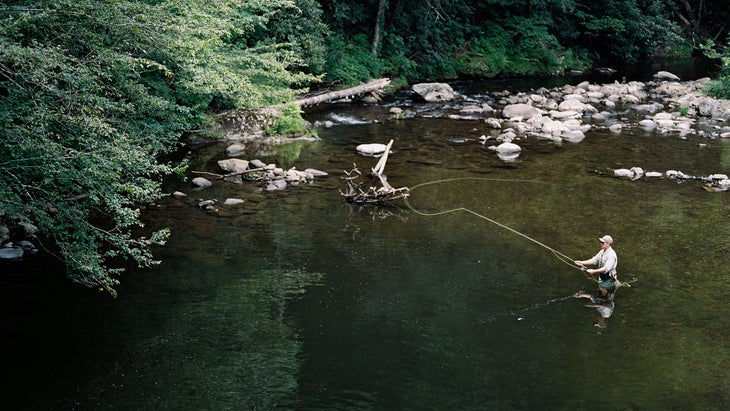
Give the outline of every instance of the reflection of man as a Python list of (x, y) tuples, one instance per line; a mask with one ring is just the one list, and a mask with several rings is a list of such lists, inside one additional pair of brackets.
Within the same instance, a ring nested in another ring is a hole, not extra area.
[(615, 292), (609, 292), (604, 296), (600, 296), (583, 292), (578, 292), (572, 296), (576, 298), (586, 298), (590, 299), (590, 303), (585, 304), (586, 307), (591, 307), (596, 308), (600, 315), (594, 325), (601, 328), (606, 328), (607, 324), (607, 319), (612, 315), (615, 306), (614, 299)]
[(617, 255), (612, 246), (613, 241), (611, 235), (605, 235), (598, 240), (601, 242), (601, 249), (595, 256), (588, 260), (578, 260), (574, 261), (575, 264), (582, 267), (586, 265), (598, 265), (597, 269), (587, 269), (586, 272), (591, 275), (595, 274), (599, 274), (598, 283), (602, 295), (606, 296), (609, 290), (614, 290), (617, 284), (616, 272), (617, 264)]

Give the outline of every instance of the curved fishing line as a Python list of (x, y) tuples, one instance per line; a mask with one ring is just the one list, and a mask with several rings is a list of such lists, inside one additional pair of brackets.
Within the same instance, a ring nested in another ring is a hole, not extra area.
[[(463, 211), (469, 213), (485, 220), (522, 237), (552, 252), (559, 260), (575, 269), (582, 269), (574, 265), (574, 259), (535, 239), (491, 218), (464, 207), (460, 207), (442, 211), (428, 213), (418, 210), (412, 206), (409, 200), (409, 195), (404, 198), (405, 203), (414, 213), (424, 216), (435, 216), (442, 215), (459, 211)], [(472, 177), (463, 177), (461, 178), (453, 178), (430, 181), (416, 185), (410, 188), (411, 192), (420, 187), (447, 182), (463, 180), (479, 180), (509, 182), (520, 182), (543, 183), (537, 180), (513, 179), (503, 179)]]

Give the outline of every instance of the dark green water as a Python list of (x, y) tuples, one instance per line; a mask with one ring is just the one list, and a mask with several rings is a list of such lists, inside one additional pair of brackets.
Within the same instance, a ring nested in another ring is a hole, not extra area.
[[(591, 131), (582, 143), (557, 145), (541, 140), (520, 140), (523, 151), (516, 163), (504, 163), (477, 140), (488, 131), (482, 122), (424, 118), (332, 127), (319, 132), (321, 140), (262, 152), (255, 149), (243, 156), (303, 169), (311, 166), (331, 174), (281, 191), (257, 193), (254, 185), (219, 184), (198, 192), (181, 182), (168, 187), (189, 193), (188, 199), (166, 199), (145, 215), (150, 226), (172, 228), (171, 243), (157, 253), (164, 263), (151, 270), (132, 270), (122, 276), (118, 299), (61, 283), (62, 268), (39, 260), (24, 266), (9, 266), (4, 297), (6, 356), (11, 383), (4, 386), (13, 409), (104, 410), (445, 409), (726, 409), (730, 407), (730, 285), (728, 248), (730, 207), (728, 193), (706, 193), (697, 182), (618, 180), (597, 173), (610, 168), (640, 166), (647, 170), (677, 169), (696, 176), (730, 172), (730, 141), (651, 134), (628, 128), (621, 135)], [(598, 312), (570, 296), (578, 290), (593, 290), (596, 285), (541, 246), (464, 211), (430, 217), (418, 215), (400, 202), (388, 208), (350, 206), (340, 194), (343, 172), (356, 163), (362, 172), (375, 165), (376, 159), (356, 155), (356, 144), (396, 140), (385, 171), (393, 187), (410, 186), (441, 179), (465, 178), (413, 189), (409, 202), (420, 211), (431, 212), (464, 207), (496, 220), (574, 258), (589, 258), (599, 250), (598, 236), (613, 235), (621, 279), (635, 282), (617, 292), (615, 310), (605, 330), (592, 326)], [(214, 171), (226, 145), (196, 149), (190, 169)], [(335, 106), (310, 115), (314, 119), (336, 114), (351, 119), (372, 117), (377, 108)], [(217, 215), (197, 209), (197, 198), (224, 200), (230, 196), (247, 199), (242, 206), (220, 206)]]

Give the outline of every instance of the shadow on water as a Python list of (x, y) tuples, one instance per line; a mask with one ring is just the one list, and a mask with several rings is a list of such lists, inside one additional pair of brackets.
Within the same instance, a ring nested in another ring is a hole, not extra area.
[[(164, 263), (149, 270), (129, 269), (115, 300), (47, 279), (62, 277), (63, 268), (38, 261), (6, 270), (14, 288), (3, 302), (10, 319), (9, 373), (16, 378), (7, 388), (13, 409), (721, 409), (729, 407), (730, 323), (728, 319), (730, 288), (727, 277), (728, 193), (708, 193), (697, 183), (663, 179), (631, 181), (606, 177), (597, 171), (635, 165), (658, 170), (677, 168), (697, 175), (729, 171), (727, 141), (701, 141), (699, 136), (652, 135), (630, 129), (619, 135), (599, 129), (577, 144), (524, 139), (519, 159), (506, 164), (478, 140), (487, 128), (482, 122), (427, 118), (405, 120), (362, 121), (320, 130), (320, 141), (277, 150), (251, 150), (244, 155), (288, 166), (326, 170), (330, 176), (280, 191), (263, 192), (253, 184), (220, 183), (200, 192), (180, 181), (168, 188), (188, 192), (188, 198), (167, 198), (145, 214), (149, 226), (172, 228), (171, 242), (157, 253)], [(606, 328), (593, 327), (598, 312), (573, 294), (595, 291), (597, 285), (546, 248), (466, 211), (422, 216), (401, 203), (386, 208), (347, 205), (340, 194), (343, 172), (356, 163), (362, 171), (374, 166), (374, 159), (357, 155), (356, 144), (396, 140), (386, 170), (391, 185), (413, 187), (427, 181), (454, 179), (414, 189), (408, 201), (418, 211), (433, 213), (463, 207), (490, 218), (573, 258), (588, 258), (597, 252), (599, 235), (613, 235), (622, 280), (637, 280), (616, 293), (614, 310)], [(214, 171), (226, 145), (212, 145), (193, 153), (192, 169)], [(333, 114), (361, 121), (382, 107), (331, 106)], [(218, 199), (217, 213), (198, 209), (198, 199)], [(220, 202), (229, 197), (246, 199), (242, 205), (225, 207)]]

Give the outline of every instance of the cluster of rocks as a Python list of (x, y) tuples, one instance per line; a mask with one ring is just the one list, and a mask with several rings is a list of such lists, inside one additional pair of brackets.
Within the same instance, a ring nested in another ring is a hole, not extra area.
[[(542, 88), (530, 92), (511, 93), (507, 91), (492, 92), (488, 97), (488, 102), (471, 99), (469, 104), (459, 107), (458, 112), (447, 115), (450, 119), (481, 120), (493, 131), (478, 138), (483, 145), (495, 141), (487, 147), (505, 161), (515, 161), (523, 149), (516, 143), (521, 139), (530, 137), (551, 140), (556, 143), (568, 142), (577, 143), (584, 139), (588, 131), (594, 128), (607, 129), (614, 133), (622, 133), (624, 128), (635, 127), (648, 131), (663, 133), (676, 133), (683, 138), (693, 133), (709, 139), (730, 138), (730, 127), (719, 125), (730, 117), (730, 101), (712, 98), (703, 94), (702, 90), (710, 78), (682, 82), (680, 78), (669, 72), (661, 71), (654, 74), (653, 81), (645, 82), (634, 81), (593, 84), (587, 81), (574, 85), (567, 85), (550, 89)], [(470, 100), (455, 92), (445, 83), (424, 83), (413, 86), (413, 90), (425, 100), (431, 102), (441, 102), (455, 100)], [(637, 173), (637, 168), (631, 170), (616, 170), (617, 176), (633, 178), (664, 176), (681, 180), (689, 179), (687, 175), (670, 170), (665, 173)], [(727, 180), (713, 175), (708, 177), (698, 177), (715, 191), (727, 191)], [(409, 117), (400, 107), (392, 107), (389, 113), (400, 118)], [(716, 122), (709, 129), (696, 127), (700, 118)]]
[[(0, 260), (12, 261), (21, 260), (24, 255), (32, 255), (38, 252), (37, 247), (31, 242), (24, 239), (11, 241), (11, 229), (1, 224), (0, 229)], [(16, 225), (21, 232), (14, 236), (19, 238), (26, 237), (30, 238), (34, 236), (37, 231), (37, 227), (31, 223), (22, 221)]]
[[(718, 119), (730, 118), (730, 101), (711, 98), (702, 94), (702, 89), (710, 79), (705, 78), (694, 81), (683, 82), (674, 74), (667, 72), (659, 72), (654, 75), (654, 81), (645, 83), (636, 81), (624, 83), (592, 84), (586, 81), (576, 85), (567, 85), (551, 89), (543, 88), (527, 93), (522, 92), (513, 94), (508, 91), (493, 92), (489, 97), (495, 106), (502, 107), (500, 116), (482, 119), (489, 127), (500, 132), (496, 137), (497, 141), (510, 142), (518, 136), (530, 136), (557, 141), (580, 142), (594, 125), (584, 123), (583, 119), (589, 119), (595, 123), (604, 122), (605, 127), (619, 134), (625, 126), (637, 126), (662, 132), (677, 132), (683, 135), (696, 132), (693, 128), (696, 121), (693, 117), (700, 116)], [(412, 86), (426, 101), (440, 102), (463, 98), (446, 84), (438, 83), (425, 83)], [(500, 113), (491, 104), (482, 102), (461, 107), (458, 113), (448, 115), (453, 119), (478, 119), (482, 116)], [(645, 117), (636, 124), (625, 123), (612, 118), (618, 108), (632, 110), (635, 115)], [(730, 138), (730, 126), (717, 129), (707, 137)], [(391, 114), (400, 116), (404, 110), (393, 106)]]
[[(253, 181), (258, 183), (262, 183), (267, 191), (277, 190), (281, 190), (285, 188), (289, 185), (294, 185), (306, 182), (311, 182), (316, 176), (326, 176), (328, 173), (318, 170), (309, 168), (302, 171), (298, 170), (294, 167), (286, 170), (274, 164), (267, 164), (260, 160), (227, 159), (223, 160), (219, 160), (217, 164), (221, 170), (230, 173), (227, 175), (223, 175), (223, 179), (228, 182), (241, 183), (244, 181)], [(211, 181), (202, 177), (197, 177), (192, 180), (194, 185), (200, 188), (206, 188), (212, 185)]]
[[(263, 190), (268, 191), (283, 190), (289, 186), (312, 182), (315, 177), (328, 176), (326, 172), (311, 168), (301, 171), (293, 167), (286, 170), (272, 163), (268, 164), (258, 159), (248, 160), (237, 158), (229, 158), (216, 161), (219, 169), (226, 173), (219, 176), (214, 179), (234, 183), (241, 184), (245, 181), (250, 181), (261, 185)], [(203, 189), (213, 186), (213, 181), (203, 177), (196, 177), (192, 179), (192, 184), (198, 189)], [(230, 156), (240, 155), (244, 148), (243, 144), (237, 143), (226, 148), (226, 153)], [(207, 210), (214, 210), (217, 200), (198, 199), (198, 207)], [(231, 206), (243, 203), (246, 201), (239, 198), (227, 198), (222, 204)], [(172, 196), (180, 198), (188, 195), (177, 190)]]
[(613, 177), (624, 178), (634, 181), (644, 178), (652, 179), (653, 178), (665, 178), (681, 182), (691, 180), (698, 180), (704, 183), (707, 190), (716, 192), (721, 191), (726, 191), (730, 190), (730, 178), (725, 174), (712, 174), (708, 176), (695, 176), (676, 170), (668, 170), (664, 173), (655, 171), (646, 171), (640, 167), (633, 167), (629, 169), (623, 168), (613, 170)]

